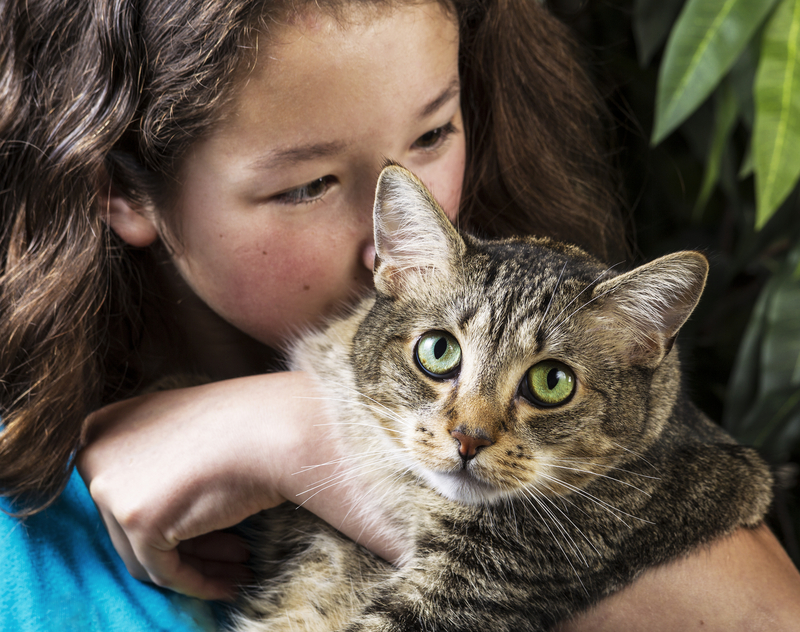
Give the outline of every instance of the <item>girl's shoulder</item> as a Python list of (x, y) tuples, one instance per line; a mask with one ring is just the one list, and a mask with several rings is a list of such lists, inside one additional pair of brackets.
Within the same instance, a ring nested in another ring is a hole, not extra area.
[[(74, 471), (66, 488), (56, 502), (47, 509), (24, 520), (0, 512), (0, 616), (0, 629), (25, 632), (59, 630), (103, 631), (124, 629), (131, 632), (161, 630), (181, 632), (204, 632), (218, 629), (217, 620), (210, 604), (141, 582), (131, 577), (114, 549), (103, 523), (80, 476)], [(13, 509), (5, 499), (0, 499), (0, 509), (7, 513)]]

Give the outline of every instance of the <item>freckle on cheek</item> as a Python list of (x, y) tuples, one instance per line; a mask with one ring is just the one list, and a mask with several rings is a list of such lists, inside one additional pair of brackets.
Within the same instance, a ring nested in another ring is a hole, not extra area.
[(304, 285), (303, 287), (304, 291), (306, 291), (310, 290), (310, 285)]

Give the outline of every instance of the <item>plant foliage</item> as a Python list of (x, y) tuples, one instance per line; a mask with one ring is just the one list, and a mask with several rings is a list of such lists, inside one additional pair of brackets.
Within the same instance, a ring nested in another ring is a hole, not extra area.
[(708, 253), (712, 268), (706, 295), (681, 340), (695, 400), (742, 442), (758, 447), (774, 465), (779, 481), (773, 523), (796, 562), (800, 561), (797, 465), (800, 460), (800, 156), (800, 0), (551, 0), (550, 5), (587, 43), (598, 68), (598, 83), (605, 87), (619, 123), (620, 157), (636, 228), (638, 253), (648, 258), (679, 248), (698, 248)]

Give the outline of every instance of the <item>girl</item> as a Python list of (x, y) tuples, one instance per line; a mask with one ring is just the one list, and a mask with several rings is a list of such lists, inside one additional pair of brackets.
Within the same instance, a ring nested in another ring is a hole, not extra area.
[[(320, 474), (292, 476), (302, 465), (330, 461), (343, 449), (321, 440), (316, 429), (321, 421), (303, 374), (272, 371), (279, 361), (274, 352), (299, 327), (312, 325), (369, 288), (372, 258), (370, 215), (375, 179), (385, 157), (406, 164), (426, 182), (455, 222), (485, 234), (539, 233), (573, 241), (609, 260), (622, 259), (624, 236), (601, 131), (605, 119), (563, 28), (531, 0), (193, 0), (189, 2), (96, 0), (67, 15), (55, 2), (0, 3), (2, 24), (2, 140), (3, 270), (0, 326), (3, 430), (0, 436), (0, 478), (7, 511), (28, 519), (2, 518), (3, 624), (10, 629), (213, 629), (216, 622), (204, 603), (130, 578), (114, 548), (132, 575), (197, 598), (227, 598), (246, 576), (246, 550), (223, 530), (306, 489)], [(686, 560), (651, 572), (629, 589), (569, 624), (576, 629), (685, 629), (700, 619), (726, 629), (766, 612), (773, 630), (793, 624), (800, 578), (768, 531), (741, 533)], [(333, 492), (317, 496), (306, 506), (388, 559), (396, 559), (404, 545), (367, 533)], [(216, 382), (202, 387), (135, 396), (165, 375), (203, 372)]]

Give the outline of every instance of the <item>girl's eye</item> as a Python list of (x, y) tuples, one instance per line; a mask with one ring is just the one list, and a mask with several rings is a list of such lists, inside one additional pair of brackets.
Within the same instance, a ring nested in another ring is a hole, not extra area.
[(450, 135), (456, 131), (455, 126), (451, 123), (447, 123), (446, 125), (432, 130), (421, 136), (414, 142), (414, 147), (425, 150), (434, 149), (444, 142)]
[(273, 196), (273, 200), (283, 204), (300, 204), (313, 202), (322, 197), (335, 181), (335, 176), (325, 176), (288, 191)]
[(576, 385), (576, 379), (572, 370), (563, 363), (553, 360), (546, 360), (531, 367), (527, 372), (520, 387), (521, 395), (536, 405), (544, 407), (552, 407), (566, 403), (573, 395)]
[(416, 360), (421, 369), (428, 375), (436, 379), (447, 379), (454, 376), (460, 367), (461, 355), (460, 345), (452, 335), (443, 331), (430, 331), (421, 336), (417, 344), (415, 351)]

